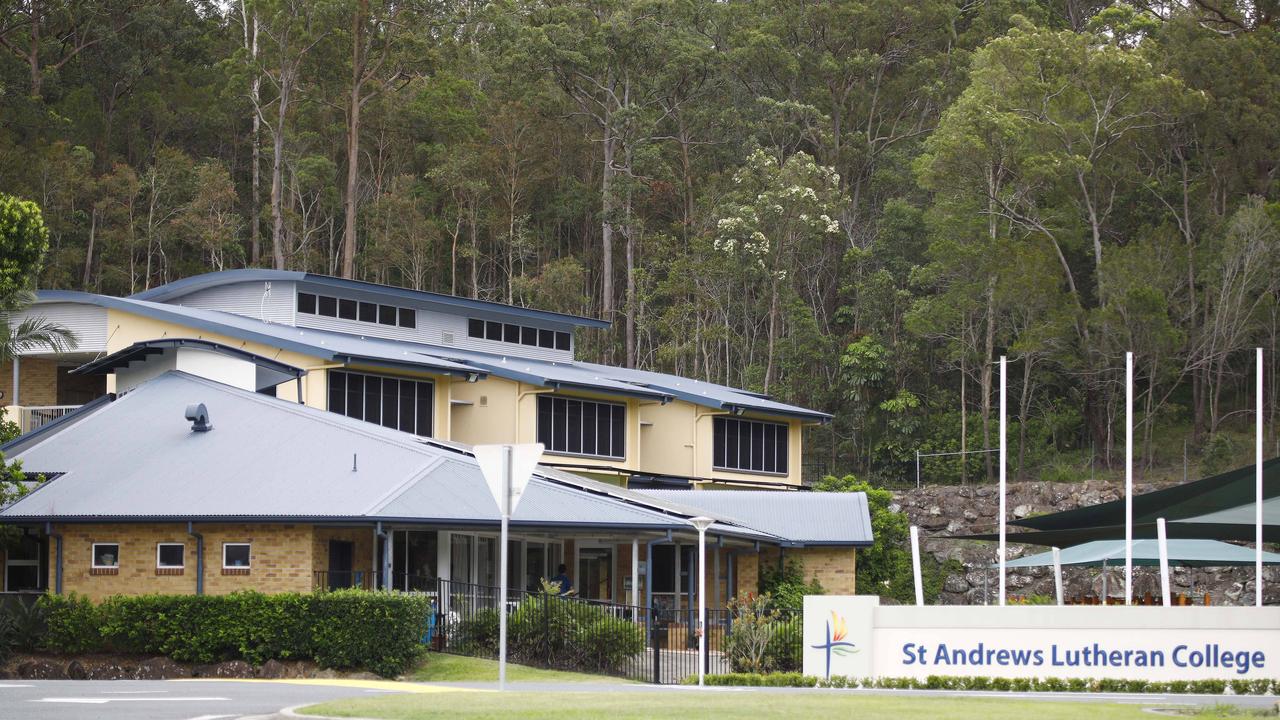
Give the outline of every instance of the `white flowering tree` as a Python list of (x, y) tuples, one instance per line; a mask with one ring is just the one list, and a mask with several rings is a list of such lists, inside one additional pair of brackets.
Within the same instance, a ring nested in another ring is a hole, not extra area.
[(816, 295), (816, 289), (808, 285), (817, 278), (817, 269), (804, 264), (816, 262), (827, 239), (842, 233), (838, 219), (843, 202), (839, 189), (839, 177), (833, 169), (818, 165), (811, 156), (799, 152), (782, 161), (763, 150), (756, 150), (735, 173), (717, 222), (714, 247), (720, 258), (729, 264), (740, 285), (741, 296), (728, 298), (730, 302), (755, 303), (767, 312), (755, 315), (765, 319), (766, 352), (762, 384), (766, 393), (775, 377), (775, 359), (779, 336), (785, 331), (782, 311), (797, 294)]

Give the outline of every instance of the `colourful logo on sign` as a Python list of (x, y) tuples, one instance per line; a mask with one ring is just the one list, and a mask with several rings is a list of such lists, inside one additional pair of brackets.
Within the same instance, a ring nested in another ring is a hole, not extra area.
[(825, 650), (826, 656), (826, 676), (829, 680), (831, 673), (831, 664), (833, 654), (841, 657), (856, 654), (859, 650), (854, 643), (846, 641), (847, 634), (847, 625), (845, 619), (832, 610), (831, 617), (825, 624), (825, 642), (811, 646), (815, 649)]

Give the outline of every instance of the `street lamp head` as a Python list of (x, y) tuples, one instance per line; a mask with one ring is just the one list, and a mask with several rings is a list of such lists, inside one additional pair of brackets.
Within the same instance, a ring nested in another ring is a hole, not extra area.
[(689, 519), (689, 521), (699, 532), (703, 532), (716, 521), (712, 518), (703, 516), (697, 516)]

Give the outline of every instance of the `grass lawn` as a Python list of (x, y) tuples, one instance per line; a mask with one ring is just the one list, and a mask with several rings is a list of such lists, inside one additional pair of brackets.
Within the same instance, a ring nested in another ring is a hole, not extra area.
[(500, 693), (487, 691), (442, 692), (429, 695), (397, 695), (331, 702), (305, 708), (300, 712), (332, 716), (406, 720), (434, 718), (543, 718), (554, 720), (607, 718), (614, 720), (649, 718), (723, 718), (761, 720), (776, 718), (841, 718), (909, 720), (963, 720), (976, 719), (1003, 720), (1075, 720), (1084, 716), (1092, 720), (1149, 720), (1153, 716), (1136, 705), (1066, 702), (1046, 702), (993, 698), (936, 698), (836, 693), (773, 693), (742, 691), (712, 691), (668, 690), (648, 692)]
[[(426, 659), (406, 675), (409, 680), (424, 682), (496, 682), (498, 678), (498, 662), (491, 660), (431, 652)], [(507, 678), (509, 682), (626, 682), (619, 678), (545, 669), (508, 663)]]

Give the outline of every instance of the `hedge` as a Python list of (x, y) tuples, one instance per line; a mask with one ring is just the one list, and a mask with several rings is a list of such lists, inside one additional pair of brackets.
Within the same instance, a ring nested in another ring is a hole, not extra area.
[[(1068, 692), (1100, 692), (1221, 695), (1229, 691), (1235, 695), (1257, 695), (1280, 694), (1280, 679), (1232, 680), (1155, 681), (1102, 678), (1010, 678), (975, 676), (929, 676), (925, 679), (911, 678), (857, 678), (836, 676), (826, 679), (794, 673), (729, 673), (705, 676), (705, 684), (713, 686), (743, 686), (958, 690)], [(696, 684), (696, 678), (688, 678), (684, 684)]]
[(269, 660), (310, 659), (329, 669), (366, 669), (388, 678), (400, 674), (418, 657), (432, 606), (427, 597), (395, 593), (341, 590), (311, 594), (287, 593), (267, 595), (250, 591), (217, 596), (159, 595), (109, 598), (98, 606), (80, 596), (45, 595), (39, 602), (48, 627), (40, 645), (47, 650), (63, 653), (108, 652), (161, 655), (183, 662), (205, 663), (238, 659), (257, 665)]

